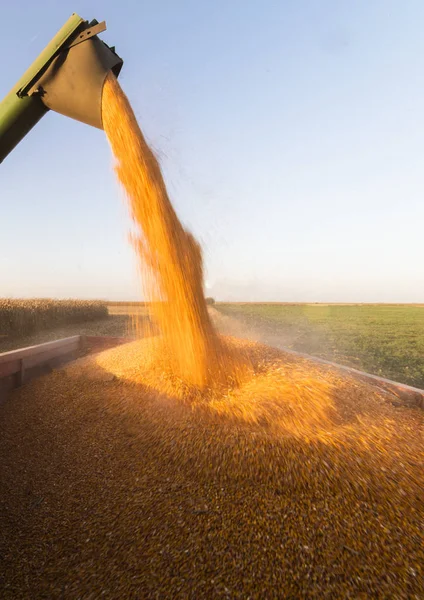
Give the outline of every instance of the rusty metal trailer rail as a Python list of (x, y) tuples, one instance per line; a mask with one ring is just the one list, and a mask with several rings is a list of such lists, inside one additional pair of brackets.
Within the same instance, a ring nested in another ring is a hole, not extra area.
[(103, 336), (91, 336), (78, 335), (2, 353), (0, 353), (0, 400), (11, 390), (20, 386), (34, 378), (47, 373), (53, 369), (86, 354), (102, 350), (130, 341), (129, 339)]
[(351, 375), (358, 380), (368, 383), (381, 390), (390, 393), (393, 397), (397, 397), (393, 399), (404, 405), (412, 407), (418, 407), (424, 410), (424, 389), (417, 388), (378, 376), (347, 366), (303, 353), (298, 352), (281, 346), (276, 347), (288, 354), (294, 355), (309, 361), (329, 366), (340, 371)]

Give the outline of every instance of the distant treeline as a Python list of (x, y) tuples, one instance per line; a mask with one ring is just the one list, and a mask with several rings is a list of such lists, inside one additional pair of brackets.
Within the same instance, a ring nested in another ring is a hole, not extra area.
[(116, 306), (145, 306), (149, 303), (145, 302), (139, 301), (107, 301), (106, 304), (111, 307)]
[(39, 331), (65, 325), (102, 319), (108, 317), (107, 302), (94, 300), (61, 300), (44, 298), (18, 299), (2, 298), (0, 302), (0, 335), (15, 335), (19, 336), (33, 333)]

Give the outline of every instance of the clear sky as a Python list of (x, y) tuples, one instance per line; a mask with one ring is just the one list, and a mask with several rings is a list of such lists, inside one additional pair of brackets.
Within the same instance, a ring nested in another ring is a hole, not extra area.
[[(420, 0), (308, 0), (163, 0), (89, 1), (47, 0), (12, 2), (1, 0), (0, 45), (3, 58), (0, 97), (5, 95), (72, 12), (108, 23), (103, 37), (125, 60), (120, 81), (133, 105), (141, 125), (161, 161), (172, 199), (181, 218), (202, 243), (205, 257), (207, 293), (221, 300), (424, 302), (424, 2)], [(135, 263), (127, 238), (129, 224), (122, 195), (114, 179), (110, 152), (103, 132), (50, 112), (1, 165), (0, 296), (96, 297), (121, 300), (141, 298)]]

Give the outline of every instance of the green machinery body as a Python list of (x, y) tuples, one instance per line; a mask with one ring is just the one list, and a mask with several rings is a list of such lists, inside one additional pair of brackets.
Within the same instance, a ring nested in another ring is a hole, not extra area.
[(123, 61), (114, 51), (96, 36), (106, 29), (105, 23), (99, 23), (94, 20), (89, 23), (77, 15), (73, 14), (0, 104), (0, 163), (5, 158), (35, 125), (50, 109), (98, 128), (102, 129), (101, 106), (103, 84), (107, 74), (110, 70), (118, 77)]

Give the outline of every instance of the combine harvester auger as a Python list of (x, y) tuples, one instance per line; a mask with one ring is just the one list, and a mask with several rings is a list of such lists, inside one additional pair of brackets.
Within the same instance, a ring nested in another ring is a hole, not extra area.
[(115, 49), (106, 45), (97, 35), (106, 29), (105, 22), (99, 23), (95, 20), (89, 22), (74, 13), (41, 53), (0, 104), (0, 163), (8, 155), (46, 113), (51, 110), (98, 128), (102, 129), (101, 105), (103, 84), (109, 70), (118, 76), (123, 64), (122, 59), (115, 53)]

